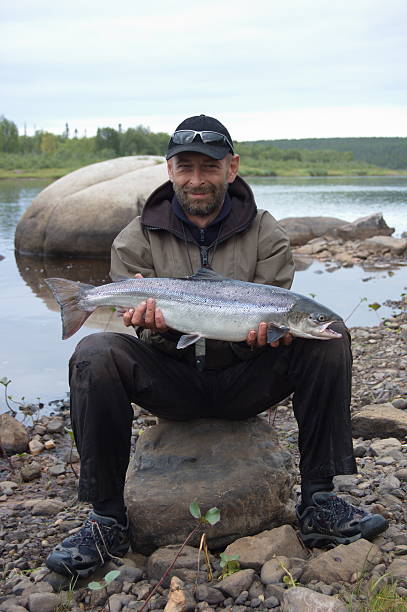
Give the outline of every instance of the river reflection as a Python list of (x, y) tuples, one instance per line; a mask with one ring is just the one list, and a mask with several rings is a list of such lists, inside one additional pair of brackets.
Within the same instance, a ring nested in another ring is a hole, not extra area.
[[(15, 258), (18, 270), (23, 280), (30, 288), (36, 297), (40, 298), (50, 310), (59, 312), (60, 309), (44, 279), (49, 278), (63, 278), (96, 286), (111, 282), (109, 275), (110, 264), (109, 260), (79, 258), (75, 259), (33, 258), (15, 253)], [(126, 331), (120, 319), (109, 307), (102, 307), (97, 309), (85, 323), (85, 326), (95, 329), (113, 331)]]

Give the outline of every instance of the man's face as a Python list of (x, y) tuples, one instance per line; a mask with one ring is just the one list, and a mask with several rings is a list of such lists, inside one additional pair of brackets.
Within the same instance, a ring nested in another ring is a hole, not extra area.
[(167, 161), (169, 177), (173, 184), (174, 191), (181, 206), (187, 215), (205, 217), (217, 212), (222, 206), (228, 185), (234, 181), (238, 170), (239, 156), (228, 155), (220, 160), (215, 160), (203, 154), (191, 152), (185, 152), (175, 156)]

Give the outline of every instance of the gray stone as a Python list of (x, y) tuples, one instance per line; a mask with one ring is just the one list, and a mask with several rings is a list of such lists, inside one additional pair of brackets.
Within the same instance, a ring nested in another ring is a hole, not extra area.
[(23, 424), (9, 414), (0, 414), (0, 438), (1, 446), (8, 455), (18, 454), (27, 451), (29, 438), (28, 433)]
[(407, 240), (403, 239), (396, 238), (389, 236), (373, 236), (363, 242), (362, 248), (366, 248), (375, 252), (381, 252), (379, 253), (389, 252), (397, 256), (401, 255), (406, 251), (407, 247)]
[(395, 579), (402, 582), (407, 584), (407, 558), (398, 558), (394, 560), (391, 563), (388, 568), (388, 573)]
[(24, 607), (16, 603), (13, 603), (13, 600), (10, 598), (8, 598), (0, 604), (0, 611), (3, 612), (27, 612), (27, 608)]
[(407, 433), (407, 412), (396, 408), (389, 402), (384, 404), (373, 404), (364, 406), (360, 411), (355, 412), (352, 416), (352, 427), (353, 435), (368, 438), (372, 438), (376, 437), (385, 438), (394, 437), (403, 440)]
[(382, 213), (376, 213), (368, 216), (359, 218), (352, 223), (348, 223), (340, 227), (336, 228), (335, 232), (337, 236), (345, 240), (365, 240), (373, 236), (383, 235), (388, 236), (394, 232), (394, 228), (390, 228), (386, 223), (383, 217)]
[(41, 465), (36, 462), (31, 462), (31, 463), (23, 465), (20, 471), (22, 478), (24, 482), (29, 482), (35, 480), (41, 476)]
[(291, 525), (285, 525), (273, 529), (261, 532), (255, 536), (251, 536), (238, 539), (228, 546), (225, 551), (229, 555), (238, 555), (240, 564), (242, 568), (252, 568), (258, 571), (263, 565), (267, 561), (275, 556), (281, 555), (288, 557), (293, 557), (306, 558), (308, 554), (297, 537), (296, 533)]
[(202, 584), (197, 586), (195, 593), (195, 598), (199, 601), (205, 601), (209, 604), (217, 604), (223, 602), (225, 598), (221, 591), (217, 589), (204, 584)]
[(392, 401), (392, 405), (396, 408), (401, 409), (407, 409), (407, 399), (398, 398)]
[(396, 488), (397, 490), (400, 486), (400, 481), (395, 476), (391, 474), (387, 474), (383, 481), (382, 482), (379, 487), (379, 493), (382, 494), (389, 493), (393, 493)]
[(42, 515), (51, 516), (59, 513), (65, 506), (63, 502), (58, 499), (48, 499), (36, 500), (32, 507), (32, 515)]
[(50, 419), (46, 425), (48, 433), (52, 434), (59, 433), (63, 433), (64, 431), (64, 421), (61, 419)]
[(390, 450), (401, 450), (403, 444), (396, 438), (384, 438), (386, 439), (381, 439), (373, 441), (370, 446), (371, 451), (373, 456), (379, 456), (388, 455)]
[(28, 608), (30, 612), (54, 612), (57, 605), (59, 601), (58, 595), (53, 593), (32, 593), (28, 599)]
[(357, 573), (367, 569), (371, 566), (380, 562), (382, 556), (380, 551), (376, 545), (363, 539), (361, 539), (346, 545), (340, 545), (317, 556), (309, 561), (302, 576), (302, 581), (306, 583), (312, 580), (320, 580), (328, 584), (337, 581), (351, 582), (353, 576)]
[(286, 570), (290, 569), (291, 565), (290, 560), (286, 557), (282, 556), (278, 556), (265, 562), (261, 569), (261, 580), (263, 584), (279, 583), (283, 582), (283, 577), (287, 574)]
[(87, 166), (69, 174), (54, 182), (41, 192), (27, 209), (18, 223), (15, 235), (15, 247), (18, 252), (27, 254), (48, 255), (64, 255), (92, 257), (109, 257), (111, 244), (118, 233), (139, 213), (148, 195), (157, 187), (168, 179), (165, 163), (163, 157), (151, 156), (133, 156), (113, 159)]
[(278, 220), (279, 222), (288, 234), (289, 236), (291, 245), (294, 246), (304, 245), (311, 240), (318, 237), (333, 233), (333, 231), (347, 223), (343, 220), (337, 218), (327, 217), (289, 217)]
[(66, 468), (64, 464), (57, 464), (53, 466), (52, 466), (48, 469), (48, 473), (51, 475), (56, 477), (65, 473), (66, 472)]
[[(191, 501), (198, 501), (203, 511), (215, 506), (221, 508), (221, 522), (207, 529), (208, 546), (214, 548), (221, 548), (241, 535), (249, 535), (294, 520), (292, 493), (293, 469), (291, 455), (278, 446), (275, 431), (263, 420), (256, 418), (243, 421), (227, 421), (216, 419), (205, 419), (185, 422), (171, 422), (160, 419), (160, 423), (144, 432), (137, 442), (135, 456), (127, 473), (125, 496), (131, 528), (132, 549), (144, 553), (148, 553), (163, 545), (182, 542), (196, 524), (188, 509)], [(191, 543), (199, 545), (199, 535)]]
[(346, 612), (348, 609), (346, 605), (337, 598), (328, 596), (303, 587), (294, 587), (287, 590), (284, 594), (281, 608), (282, 612)]
[(402, 468), (398, 470), (394, 474), (400, 481), (407, 482), (407, 468)]
[(218, 583), (215, 587), (220, 590), (225, 594), (235, 599), (242, 591), (248, 591), (255, 577), (255, 573), (253, 569), (245, 569), (237, 572), (225, 578)]
[[(186, 545), (177, 559), (168, 575), (163, 583), (164, 587), (168, 587), (172, 576), (176, 576), (184, 580), (187, 576), (191, 577), (194, 583), (197, 571), (199, 549)], [(170, 565), (171, 565), (180, 549), (180, 545), (170, 545), (157, 549), (149, 558), (147, 564), (147, 575), (150, 580), (159, 580)], [(203, 561), (203, 557), (201, 552), (201, 561)], [(185, 572), (189, 570), (190, 574)]]

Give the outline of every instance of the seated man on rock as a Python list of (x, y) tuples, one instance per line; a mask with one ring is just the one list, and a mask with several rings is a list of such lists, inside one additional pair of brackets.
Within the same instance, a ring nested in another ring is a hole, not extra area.
[[(177, 350), (178, 332), (167, 327), (162, 313), (150, 298), (145, 303), (123, 315), (124, 325), (136, 327), (138, 337), (123, 333), (99, 333), (89, 335), (79, 343), (70, 362), (71, 414), (76, 443), (81, 459), (79, 499), (93, 504), (89, 518), (78, 532), (68, 537), (51, 552), (46, 561), (48, 567), (60, 573), (87, 576), (112, 555), (123, 555), (129, 548), (128, 524), (123, 494), (126, 471), (128, 467), (134, 402), (160, 417), (171, 420), (188, 420), (201, 418), (244, 419), (257, 415), (293, 393), (293, 407), (299, 430), (301, 501), (297, 508), (300, 535), (307, 546), (348, 543), (362, 537), (370, 540), (387, 528), (387, 522), (382, 516), (369, 514), (332, 494), (334, 475), (356, 473), (350, 422), (351, 358), (349, 335), (343, 324), (337, 323), (335, 329), (342, 332), (342, 338), (325, 341), (297, 338), (287, 335), (279, 341), (268, 343), (266, 322), (248, 332), (246, 342), (235, 343), (203, 339), (183, 350)], [(141, 214), (122, 231), (112, 245), (111, 276), (186, 277), (206, 265), (224, 277), (290, 288), (293, 279), (294, 265), (286, 233), (268, 212), (257, 209), (250, 187), (238, 174), (239, 156), (234, 154), (233, 143), (228, 130), (216, 119), (202, 115), (184, 119), (171, 137), (166, 154), (169, 180), (150, 195)]]

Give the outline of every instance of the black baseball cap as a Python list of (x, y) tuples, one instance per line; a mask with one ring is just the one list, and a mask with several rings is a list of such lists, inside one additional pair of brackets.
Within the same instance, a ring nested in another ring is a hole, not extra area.
[[(202, 115), (190, 117), (186, 119), (178, 125), (168, 144), (166, 158), (167, 160), (180, 153), (185, 152), (195, 152), (203, 154), (217, 160), (222, 159), (229, 153), (234, 154), (233, 147), (233, 142), (228, 131), (222, 123), (215, 118), (200, 114)], [(198, 134), (187, 133), (191, 131)]]

